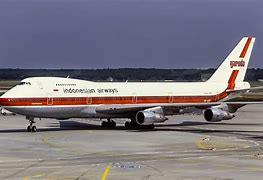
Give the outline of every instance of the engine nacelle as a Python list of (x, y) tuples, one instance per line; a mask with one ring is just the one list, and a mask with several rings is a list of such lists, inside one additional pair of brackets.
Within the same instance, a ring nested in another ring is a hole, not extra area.
[(164, 116), (163, 109), (160, 107), (155, 107), (153, 108), (147, 109), (143, 111), (139, 111), (136, 115), (136, 122), (140, 125), (153, 125), (151, 124), (155, 123), (163, 122), (168, 119)]
[(218, 108), (209, 108), (204, 111), (204, 119), (205, 117), (206, 121), (211, 122), (218, 122), (224, 120), (228, 120), (233, 118), (236, 116), (233, 114)]

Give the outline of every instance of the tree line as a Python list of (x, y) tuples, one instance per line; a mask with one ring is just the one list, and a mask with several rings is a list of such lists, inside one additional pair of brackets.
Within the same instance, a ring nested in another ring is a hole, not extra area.
[[(67, 77), (81, 79), (85, 80), (100, 81), (161, 81), (165, 80), (184, 81), (203, 81), (209, 78), (213, 74), (216, 69), (211, 68), (207, 69), (166, 69), (144, 68), (121, 68), (117, 69), (0, 69), (0, 80), (21, 80), (28, 77), (36, 77), (40, 76), (49, 77)], [(248, 70), (245, 79), (248, 81), (258, 81), (259, 79), (263, 79), (263, 69), (258, 69), (253, 68)]]

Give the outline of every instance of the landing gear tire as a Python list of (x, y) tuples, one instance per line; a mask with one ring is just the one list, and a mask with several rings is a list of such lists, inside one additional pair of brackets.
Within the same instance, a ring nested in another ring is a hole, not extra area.
[(37, 130), (36, 126), (32, 125), (35, 123), (34, 118), (35, 117), (26, 117), (29, 121), (30, 123), (28, 127), (27, 125), (27, 132), (36, 132)]
[(106, 127), (107, 125), (106, 126), (107, 122), (103, 121), (101, 124), (102, 127)]
[(116, 127), (116, 122), (114, 121), (111, 122), (111, 127)]
[(37, 130), (36, 126), (32, 126), (31, 132), (36, 132)]
[(130, 129), (136, 129), (140, 126), (139, 125), (133, 122), (125, 122), (125, 128)]
[(130, 129), (131, 127), (130, 123), (131, 124), (132, 123), (128, 122), (125, 122), (125, 128)]
[(28, 126), (27, 128), (27, 132), (31, 132), (31, 126)]
[(27, 128), (27, 132), (36, 132), (37, 130), (36, 126), (30, 126), (30, 124)]
[(103, 121), (101, 125), (102, 125), (102, 127), (112, 128), (116, 127), (116, 122), (109, 119), (107, 120), (109, 121)]
[(125, 122), (125, 128), (130, 129), (139, 129), (140, 125), (133, 121), (129, 122)]

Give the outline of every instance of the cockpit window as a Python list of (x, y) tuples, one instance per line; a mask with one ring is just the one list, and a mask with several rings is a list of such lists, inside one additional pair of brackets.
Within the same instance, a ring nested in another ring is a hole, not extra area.
[(25, 83), (26, 82), (21, 82), (17, 85), (24, 85)]
[(17, 85), (31, 85), (31, 83), (29, 82), (21, 82)]

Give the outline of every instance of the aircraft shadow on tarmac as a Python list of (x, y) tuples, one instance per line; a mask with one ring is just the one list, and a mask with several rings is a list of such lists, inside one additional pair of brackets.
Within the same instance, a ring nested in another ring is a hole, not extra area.
[[(263, 124), (236, 123), (221, 123), (223, 122), (217, 123), (202, 122), (194, 121), (185, 121), (181, 123), (177, 124), (156, 124), (154, 130), (134, 129), (126, 129), (123, 125), (119, 125), (114, 128), (107, 128), (92, 124), (74, 121), (70, 121), (60, 121), (57, 123), (49, 123), (47, 128), (38, 128), (38, 132), (57, 131), (61, 131), (84, 130), (119, 130), (140, 133), (138, 132), (155, 131), (166, 131), (183, 132), (203, 134), (215, 134), (213, 133), (221, 134), (219, 133), (225, 134), (229, 134), (240, 135), (252, 138), (263, 139), (263, 136), (258, 136), (253, 133), (258, 133), (263, 134), (263, 130), (261, 131), (240, 130), (236, 129), (238, 128), (232, 129), (228, 127), (243, 126), (258, 126), (262, 125), (263, 128)], [(22, 128), (23, 129), (12, 129), (0, 130), (0, 133), (17, 133), (26, 132), (26, 129)], [(207, 125), (215, 125), (212, 129), (207, 128)], [(216, 130), (216, 125), (220, 125), (220, 129)], [(222, 128), (226, 125), (227, 129)]]
[[(263, 134), (263, 129), (262, 131), (254, 130), (237, 130), (239, 129), (234, 126), (252, 126), (250, 127), (257, 126), (262, 126), (262, 130), (263, 128), (263, 123), (251, 123), (253, 124), (247, 123), (226, 123), (220, 122), (214, 123), (206, 122), (186, 121), (183, 122), (179, 124), (162, 124), (156, 125), (154, 131), (172, 131), (185, 132), (203, 134), (215, 134), (215, 133), (220, 135), (220, 133), (225, 134), (237, 136), (237, 135), (241, 135), (244, 137), (250, 138), (261, 139), (263, 140), (263, 135), (256, 135), (259, 134)], [(212, 130), (211, 126), (207, 128), (207, 125), (214, 125)], [(216, 129), (216, 125), (220, 125), (221, 126), (217, 128), (219, 129)], [(162, 128), (164, 127), (174, 127), (172, 128)], [(225, 126), (227, 129), (222, 128)], [(158, 126), (159, 127), (161, 128), (159, 130)], [(233, 127), (234, 128), (229, 128), (229, 127)]]
[[(106, 128), (102, 127), (99, 125), (92, 124), (79, 122), (75, 121), (70, 121), (66, 120), (68, 121), (58, 121), (58, 123), (50, 123), (49, 122), (48, 127), (37, 127), (37, 131), (39, 132), (56, 131), (82, 130), (126, 130), (124, 126), (118, 126), (114, 128)], [(24, 128), (21, 128), (17, 129), (12, 129), (0, 130), (0, 133), (15, 133), (26, 132), (28, 131)]]

